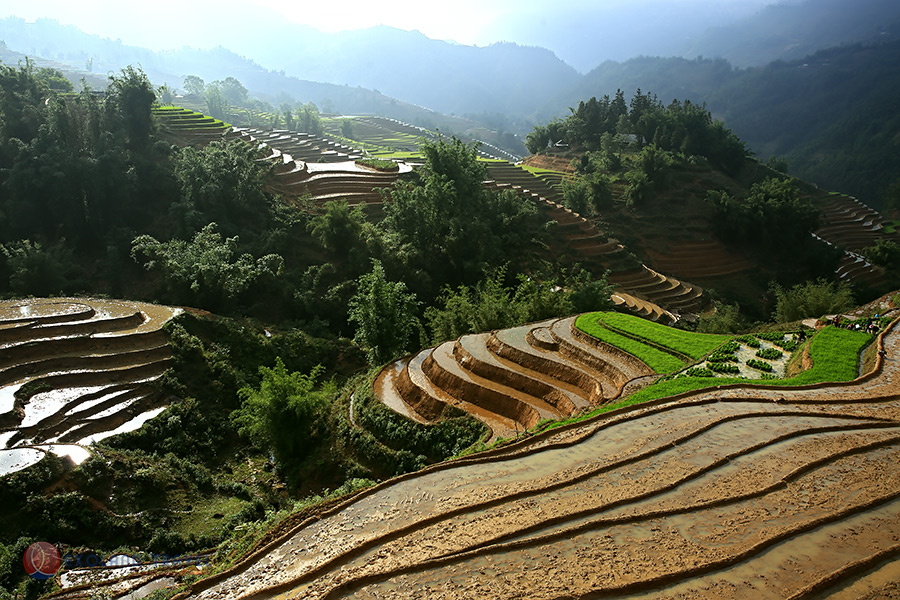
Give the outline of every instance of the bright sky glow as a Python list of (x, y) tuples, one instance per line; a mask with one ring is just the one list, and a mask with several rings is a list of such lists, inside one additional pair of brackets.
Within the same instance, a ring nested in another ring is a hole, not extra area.
[(769, 2), (790, 0), (563, 0), (554, 4), (543, 0), (458, 0), (437, 2), (426, 0), (391, 0), (384, 2), (365, 0), (197, 0), (175, 5), (145, 0), (85, 0), (40, 0), (29, 3), (21, 2), (0, 8), (0, 18), (15, 16), (30, 21), (47, 17), (91, 34), (154, 50), (175, 50), (187, 47), (206, 49), (221, 46), (272, 65), (265, 52), (288, 46), (291, 37), (305, 35), (296, 25), (307, 26), (326, 33), (369, 28), (382, 25), (408, 31), (417, 30), (429, 38), (467, 45), (487, 46), (500, 41), (547, 48), (584, 73), (606, 59), (624, 60), (636, 54), (675, 53), (680, 49), (674, 41), (698, 34), (705, 28), (748, 16)]
[[(386, 25), (406, 30), (418, 30), (430, 38), (450, 40), (463, 44), (485, 45), (502, 40), (491, 39), (490, 29), (514, 10), (520, 14), (550, 11), (545, 0), (455, 0), (451, 2), (431, 2), (420, 0), (397, 0), (389, 2), (373, 2), (369, 0), (314, 1), (256, 0), (196, 0), (177, 6), (157, 2), (98, 0), (75, 2), (68, 0), (44, 0), (31, 3), (18, 3), (0, 12), (0, 17), (15, 16), (26, 19), (53, 18), (64, 24), (74, 25), (85, 32), (122, 40), (124, 44), (144, 46), (155, 50), (179, 48), (185, 45), (204, 46), (227, 45), (229, 37), (238, 34), (245, 27), (257, 28), (287, 22), (307, 25), (329, 32)], [(571, 0), (565, 4), (569, 10), (590, 6), (597, 8), (619, 5), (625, 0)]]

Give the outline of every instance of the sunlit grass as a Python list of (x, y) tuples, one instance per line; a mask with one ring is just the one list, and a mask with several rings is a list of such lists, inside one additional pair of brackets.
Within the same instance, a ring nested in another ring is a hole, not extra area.
[(680, 370), (685, 366), (684, 362), (671, 354), (659, 349), (616, 332), (601, 325), (598, 321), (598, 315), (604, 315), (608, 313), (590, 313), (577, 317), (575, 327), (593, 337), (627, 352), (640, 359), (656, 373), (666, 374)]
[(711, 352), (717, 347), (731, 339), (731, 336), (696, 333), (677, 329), (663, 325), (633, 315), (611, 312), (604, 312), (585, 315), (598, 320), (611, 329), (640, 338), (689, 357), (698, 360)]

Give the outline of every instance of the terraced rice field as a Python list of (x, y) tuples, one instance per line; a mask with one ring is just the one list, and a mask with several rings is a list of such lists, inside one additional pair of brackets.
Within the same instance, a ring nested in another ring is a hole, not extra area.
[(714, 240), (695, 241), (673, 244), (666, 253), (648, 252), (654, 266), (664, 271), (675, 273), (687, 278), (696, 279), (702, 279), (726, 277), (750, 270), (756, 266), (755, 262), (744, 256), (731, 252), (719, 242)]
[(48, 452), (69, 456), (77, 463), (89, 456), (91, 443), (117, 433), (136, 429), (166, 407), (148, 384), (167, 368), (171, 352), (165, 336), (160, 328), (181, 309), (135, 302), (74, 298), (16, 300), (0, 302), (0, 475), (19, 470), (37, 462)]
[(490, 164), (487, 171), (492, 179), (484, 183), (493, 189), (512, 190), (538, 205), (544, 218), (557, 222), (550, 248), (554, 254), (575, 258), (587, 269), (598, 275), (611, 270), (609, 281), (618, 287), (612, 298), (617, 304), (637, 315), (665, 323), (673, 323), (683, 316), (697, 314), (705, 301), (702, 288), (657, 272), (643, 264), (636, 267), (626, 261), (623, 268), (624, 246), (601, 231), (591, 222), (553, 200), (560, 195), (558, 191), (542, 179), (521, 167), (500, 161)]
[(845, 252), (835, 272), (841, 280), (862, 284), (875, 288), (881, 286), (886, 280), (886, 274), (883, 269), (868, 262), (858, 251), (865, 247), (874, 245), (878, 239), (888, 238), (897, 241), (896, 234), (881, 214), (852, 197), (837, 193), (828, 193), (815, 198), (821, 210), (820, 227), (814, 233), (816, 237)]
[[(544, 433), (483, 455), (454, 461), (386, 482), (299, 524), (236, 567), (194, 585), (188, 596), (201, 599), (248, 598), (532, 598), (832, 598), (893, 597), (900, 572), (900, 372), (900, 328), (895, 321), (879, 339), (887, 354), (872, 373), (852, 382), (779, 389), (753, 385), (707, 390), (618, 411)], [(552, 323), (510, 333), (518, 339), (533, 335), (536, 346), (559, 343)], [(475, 355), (494, 338), (467, 340), (467, 351)], [(572, 385), (572, 397), (587, 398)], [(602, 387), (616, 389), (611, 378)]]

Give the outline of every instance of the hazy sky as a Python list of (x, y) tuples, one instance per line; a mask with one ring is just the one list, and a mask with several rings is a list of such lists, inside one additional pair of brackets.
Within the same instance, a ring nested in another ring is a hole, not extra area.
[[(545, 2), (502, 0), (455, 0), (451, 2), (430, 2), (423, 0), (393, 0), (389, 2), (374, 2), (370, 0), (311, 1), (269, 0), (195, 0), (175, 4), (139, 1), (103, 0), (74, 1), (70, 0), (43, 0), (29, 3), (18, 3), (1, 12), (30, 20), (42, 17), (54, 18), (65, 24), (74, 25), (86, 32), (122, 40), (125, 44), (138, 45), (155, 49), (178, 48), (184, 45), (225, 45), (232, 28), (245, 26), (264, 27), (266, 22), (286, 20), (311, 26), (327, 32), (349, 29), (358, 29), (383, 24), (407, 30), (417, 29), (429, 37), (451, 40), (466, 44), (493, 42), (484, 30), (517, 6), (533, 4), (547, 6)], [(581, 0), (575, 0), (574, 5), (591, 4)], [(184, 10), (191, 16), (174, 16)]]
[[(621, 9), (626, 6), (632, 7), (648, 0), (565, 0), (553, 3), (546, 0), (454, 0), (450, 2), (436, 2), (425, 0), (393, 0), (386, 2), (367, 0), (243, 0), (196, 0), (180, 3), (110, 0), (39, 0), (35, 2), (18, 2), (6, 9), (0, 9), (0, 16), (15, 16), (31, 20), (41, 17), (54, 18), (65, 24), (74, 25), (86, 32), (157, 50), (177, 48), (187, 45), (197, 47), (228, 46), (228, 37), (241, 27), (265, 28), (269, 23), (289, 21), (309, 25), (327, 32), (364, 28), (381, 24), (408, 30), (417, 29), (429, 37), (467, 44), (485, 45), (498, 41), (534, 43), (538, 40), (520, 39), (503, 24), (514, 20), (539, 19), (545, 16)], [(698, 8), (727, 5), (759, 7), (772, 0), (679, 0), (680, 4)]]

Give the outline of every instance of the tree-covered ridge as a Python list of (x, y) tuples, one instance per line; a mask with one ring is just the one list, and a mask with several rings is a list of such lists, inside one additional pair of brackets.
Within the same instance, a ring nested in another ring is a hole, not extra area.
[(537, 127), (528, 135), (526, 145), (530, 152), (537, 153), (558, 142), (589, 150), (600, 149), (604, 135), (633, 136), (639, 147), (652, 143), (663, 150), (704, 157), (727, 172), (735, 172), (749, 153), (744, 144), (720, 122), (713, 119), (705, 105), (697, 105), (689, 101), (674, 100), (666, 107), (651, 93), (643, 94), (639, 88), (627, 105), (621, 89), (611, 100), (609, 96), (581, 101), (576, 108), (570, 108), (571, 114), (564, 119), (552, 121), (546, 125)]

